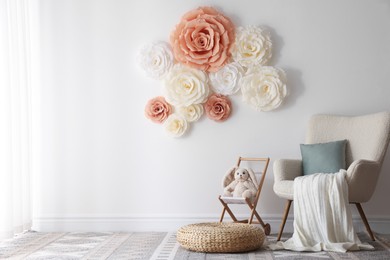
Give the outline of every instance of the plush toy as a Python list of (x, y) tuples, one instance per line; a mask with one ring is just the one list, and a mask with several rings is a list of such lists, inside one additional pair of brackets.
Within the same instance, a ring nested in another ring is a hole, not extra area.
[(257, 190), (257, 183), (256, 178), (254, 173), (251, 169), (247, 169), (234, 167), (227, 172), (225, 176), (223, 181), (224, 191), (224, 196), (228, 196), (248, 198), (252, 201), (255, 198)]

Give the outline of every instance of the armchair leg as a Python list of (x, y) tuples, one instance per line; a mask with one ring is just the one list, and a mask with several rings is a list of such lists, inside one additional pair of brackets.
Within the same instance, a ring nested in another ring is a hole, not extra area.
[(373, 233), (370, 227), (364, 212), (362, 207), (360, 203), (353, 203), (355, 204), (357, 208), (361, 218), (371, 239), (373, 241), (375, 241), (375, 238)]
[(282, 222), (280, 226), (280, 230), (277, 238), (277, 241), (280, 241), (283, 231), (288, 215), (292, 201), (293, 200), (287, 200), (286, 206), (285, 207), (285, 211), (283, 217)]

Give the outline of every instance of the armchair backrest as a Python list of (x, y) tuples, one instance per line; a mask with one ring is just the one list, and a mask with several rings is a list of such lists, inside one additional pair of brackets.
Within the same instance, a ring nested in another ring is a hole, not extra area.
[(381, 166), (389, 144), (390, 134), (390, 112), (382, 112), (379, 113), (361, 116), (348, 117), (346, 116), (324, 115), (313, 115), (309, 121), (308, 130), (306, 136), (306, 143), (310, 144), (317, 143), (322, 143), (346, 139), (347, 140), (346, 153), (346, 159), (347, 167), (354, 161), (358, 159), (364, 159), (379, 162)]

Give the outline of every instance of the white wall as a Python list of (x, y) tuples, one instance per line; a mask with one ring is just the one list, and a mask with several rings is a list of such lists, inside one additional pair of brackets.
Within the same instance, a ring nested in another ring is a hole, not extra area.
[[(37, 179), (35, 228), (39, 230), (66, 230), (83, 229), (110, 230), (173, 229), (184, 223), (203, 220), (215, 220), (222, 208), (216, 198), (221, 191), (221, 179), (226, 170), (235, 163), (238, 156), (268, 156), (272, 158), (300, 158), (299, 143), (303, 143), (306, 123), (312, 114), (323, 113), (358, 115), (386, 110), (390, 112), (390, 2), (384, 0), (366, 1), (362, 0), (326, 1), (296, 0), (292, 1), (270, 0), (253, 1), (247, 0), (228, 0), (208, 1), (152, 0), (146, 1), (104, 0), (41, 0), (41, 108), (41, 152)], [(169, 34), (184, 12), (203, 5), (213, 5), (230, 17), (236, 25), (263, 25), (271, 29), (274, 46), (274, 57), (271, 63), (287, 71), (289, 95), (284, 105), (278, 110), (266, 113), (256, 112), (242, 102), (239, 95), (233, 98), (234, 111), (231, 118), (223, 123), (216, 123), (205, 118), (193, 125), (191, 132), (185, 138), (175, 139), (166, 136), (161, 126), (152, 123), (144, 117), (144, 106), (149, 99), (161, 94), (161, 82), (148, 79), (136, 65), (135, 56), (141, 46), (156, 40), (168, 40)], [(390, 195), (390, 153), (388, 153), (376, 191), (370, 203), (364, 205), (368, 217), (390, 230), (390, 209), (386, 200)], [(267, 176), (259, 207), (261, 213), (265, 219), (272, 222), (275, 232), (284, 207), (284, 201), (275, 196), (272, 190), (273, 175), (271, 166)]]

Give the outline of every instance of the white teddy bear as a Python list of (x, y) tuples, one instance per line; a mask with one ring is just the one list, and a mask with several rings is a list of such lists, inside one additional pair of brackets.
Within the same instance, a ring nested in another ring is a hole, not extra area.
[[(256, 195), (257, 189), (256, 187), (257, 185), (254, 172), (250, 169), (238, 168), (234, 168), (229, 170), (224, 179), (224, 195), (227, 196), (239, 197), (248, 198), (253, 201)], [(234, 174), (234, 177), (231, 175)]]

